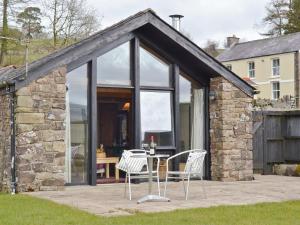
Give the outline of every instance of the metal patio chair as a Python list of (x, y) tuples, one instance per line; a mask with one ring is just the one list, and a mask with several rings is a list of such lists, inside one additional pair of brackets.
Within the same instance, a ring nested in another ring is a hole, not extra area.
[[(193, 150), (188, 150), (177, 154), (168, 158), (166, 162), (166, 170), (167, 168), (166, 174), (165, 187), (164, 192), (164, 196), (166, 196), (167, 187), (168, 179), (178, 179), (183, 181), (183, 184), (185, 196), (186, 201), (188, 199), (188, 195), (190, 179), (192, 177), (199, 177), (202, 181), (203, 179), (203, 169), (204, 159), (207, 152), (206, 150), (195, 149)], [(177, 157), (184, 155), (184, 154), (188, 154), (188, 156), (185, 167), (183, 171), (169, 171), (169, 161)], [(202, 184), (202, 186), (205, 196), (205, 190), (203, 186)], [(185, 184), (185, 180), (187, 180), (187, 187)]]
[[(133, 149), (131, 150), (124, 150), (121, 158), (119, 162), (116, 166), (118, 169), (123, 171), (126, 173), (125, 184), (125, 197), (126, 195), (126, 190), (127, 178), (128, 180), (129, 197), (130, 201), (132, 199), (131, 186), (131, 180), (134, 179), (148, 179), (149, 175), (148, 165), (147, 160), (147, 151), (145, 150), (137, 149)], [(158, 174), (159, 168), (159, 160), (158, 158), (157, 166), (156, 170), (153, 170), (153, 178), (157, 178), (158, 192), (160, 196), (159, 172)]]

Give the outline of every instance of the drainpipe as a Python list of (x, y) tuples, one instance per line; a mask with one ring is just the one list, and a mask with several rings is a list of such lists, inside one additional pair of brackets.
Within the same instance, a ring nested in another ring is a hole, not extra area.
[(6, 82), (4, 83), (0, 83), (0, 89), (4, 87), (5, 90), (3, 94), (1, 94), (2, 96), (7, 95), (9, 95), (10, 113), (10, 127), (11, 131), (10, 135), (11, 141), (10, 140), (11, 154), (11, 159), (10, 157), (11, 163), (11, 193), (13, 196), (16, 192), (16, 168), (15, 170), (16, 165), (15, 161), (16, 155), (15, 134), (16, 136), (15, 127), (15, 87), (13, 82)]
[(12, 92), (10, 94), (10, 119), (11, 137), (11, 178), (12, 176), (11, 183), (11, 193), (13, 196), (16, 192), (16, 170), (15, 165), (16, 167), (15, 158), (16, 154), (15, 135), (16, 134), (15, 131), (15, 94), (16, 93)]

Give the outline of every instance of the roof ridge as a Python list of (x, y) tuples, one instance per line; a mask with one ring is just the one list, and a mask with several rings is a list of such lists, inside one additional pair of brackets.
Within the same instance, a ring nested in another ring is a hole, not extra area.
[(265, 38), (253, 40), (248, 41), (244, 42), (237, 43), (237, 44), (232, 47), (239, 45), (250, 43), (262, 41), (266, 41), (271, 40), (283, 38), (287, 36), (293, 36), (297, 34), (300, 34), (300, 32), (294, 32), (296, 33), (285, 34), (280, 36), (272, 37)]

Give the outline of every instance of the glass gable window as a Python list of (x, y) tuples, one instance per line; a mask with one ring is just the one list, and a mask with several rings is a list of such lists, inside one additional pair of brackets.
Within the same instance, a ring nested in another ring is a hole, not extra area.
[(143, 86), (168, 87), (170, 86), (170, 82), (169, 65), (156, 55), (155, 54), (148, 51), (142, 47), (140, 47), (140, 85)]
[(154, 138), (154, 140), (157, 144), (157, 146), (173, 146), (173, 138), (172, 119), (171, 96), (171, 92), (167, 91), (141, 91), (140, 101), (141, 115), (141, 140), (145, 143), (149, 143), (152, 135)]
[(129, 41), (100, 56), (97, 60), (97, 83), (107, 85), (131, 85), (130, 72), (130, 56)]
[(87, 182), (88, 142), (88, 103), (87, 99), (88, 93), (88, 85), (87, 64), (82, 66), (67, 73), (66, 79), (67, 77), (66, 108), (66, 149), (67, 147), (66, 156), (66, 183), (74, 183), (79, 184)]

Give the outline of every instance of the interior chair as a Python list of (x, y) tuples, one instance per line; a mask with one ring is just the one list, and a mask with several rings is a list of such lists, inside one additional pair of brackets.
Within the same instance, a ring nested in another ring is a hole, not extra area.
[[(164, 192), (164, 196), (166, 197), (168, 179), (178, 179), (183, 181), (183, 184), (185, 196), (186, 201), (188, 198), (189, 186), (191, 177), (197, 177), (203, 180), (203, 166), (206, 153), (207, 154), (206, 150), (195, 149), (193, 150), (189, 150), (182, 152), (179, 153), (168, 158), (166, 162), (166, 176)], [(183, 171), (170, 171), (169, 168), (169, 164), (170, 160), (177, 158), (188, 153), (188, 155), (187, 160)], [(203, 186), (202, 184), (202, 187), (205, 195), (205, 190)], [(184, 184), (187, 179), (187, 185)]]
[[(120, 161), (116, 166), (118, 169), (123, 171), (126, 173), (125, 184), (125, 195), (126, 197), (126, 193), (127, 179), (128, 181), (129, 197), (130, 201), (132, 199), (131, 184), (132, 179), (148, 179), (149, 174), (149, 170), (147, 160), (147, 153), (145, 150), (137, 149), (134, 149), (130, 150), (124, 150), (122, 154)], [(159, 160), (158, 158), (157, 168), (153, 172), (152, 176), (157, 179), (158, 190), (159, 196), (160, 194), (159, 173)]]

